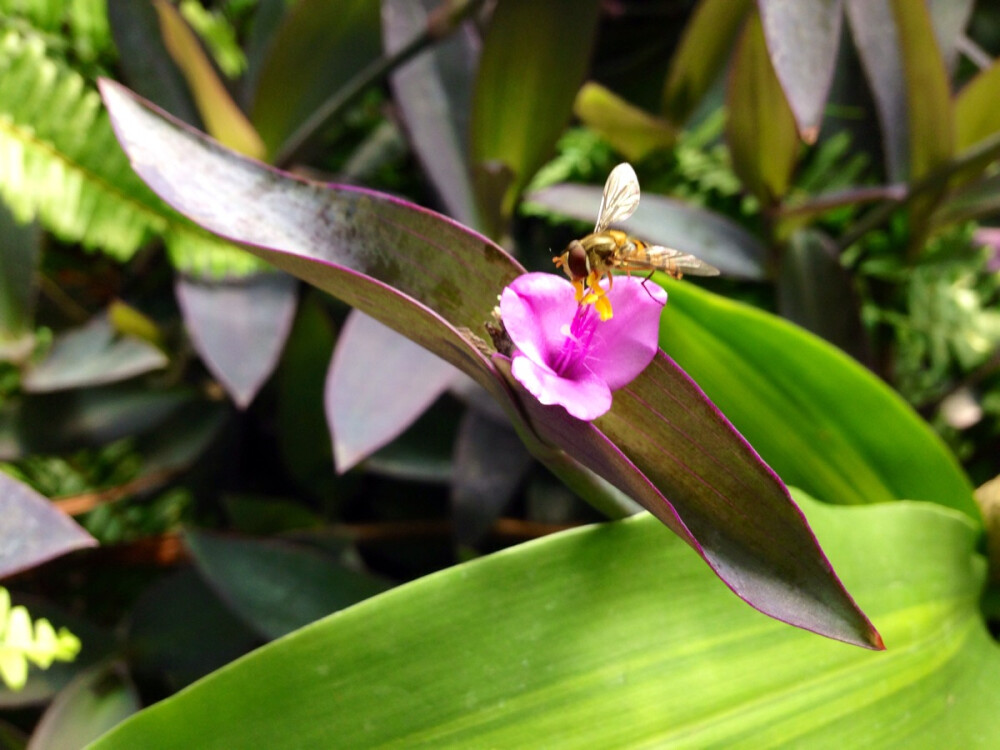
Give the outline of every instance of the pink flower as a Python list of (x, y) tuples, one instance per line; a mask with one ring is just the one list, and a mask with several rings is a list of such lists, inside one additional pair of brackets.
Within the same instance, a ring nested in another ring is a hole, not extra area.
[(511, 367), (513, 376), (544, 405), (562, 405), (570, 415), (583, 420), (593, 420), (611, 409), (613, 391), (631, 382), (652, 360), (658, 348), (659, 317), (667, 299), (666, 292), (656, 285), (631, 277), (617, 277), (613, 287), (606, 294), (615, 311), (613, 318), (603, 321), (592, 304), (578, 304), (572, 283), (550, 273), (529, 273), (519, 277), (504, 290), (500, 299), (501, 318), (515, 348)]

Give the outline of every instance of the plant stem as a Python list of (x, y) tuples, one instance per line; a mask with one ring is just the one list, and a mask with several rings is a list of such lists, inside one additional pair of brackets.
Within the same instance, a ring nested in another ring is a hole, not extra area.
[(285, 167), (302, 158), (319, 134), (367, 89), (385, 79), (392, 71), (452, 32), (467, 18), (474, 13), (484, 4), (485, 0), (443, 0), (441, 4), (429, 14), (425, 29), (392, 55), (383, 55), (373, 61), (325, 101), (297, 128), (276, 153), (273, 162), (280, 167)]
[(885, 223), (897, 209), (909, 205), (922, 195), (942, 188), (951, 177), (965, 169), (980, 162), (988, 162), (1000, 156), (1000, 132), (981, 141), (944, 165), (936, 169), (912, 185), (902, 198), (886, 200), (863, 217), (843, 236), (837, 242), (838, 249), (842, 252), (859, 240), (862, 236)]

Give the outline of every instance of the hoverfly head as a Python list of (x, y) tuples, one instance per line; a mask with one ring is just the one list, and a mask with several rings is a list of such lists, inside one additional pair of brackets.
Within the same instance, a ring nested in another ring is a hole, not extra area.
[(561, 265), (565, 267), (567, 274), (571, 280), (577, 280), (586, 278), (590, 271), (587, 252), (582, 243), (578, 240), (573, 240), (568, 246), (562, 257), (563, 261)]

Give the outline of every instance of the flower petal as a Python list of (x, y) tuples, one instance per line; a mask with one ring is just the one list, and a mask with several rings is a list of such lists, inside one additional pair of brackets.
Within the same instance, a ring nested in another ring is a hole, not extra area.
[(570, 415), (582, 420), (590, 421), (606, 413), (612, 406), (612, 394), (606, 383), (591, 373), (583, 372), (577, 380), (561, 377), (548, 368), (538, 364), (526, 355), (519, 352), (514, 355), (511, 366), (512, 375), (533, 395), (544, 405), (562, 405)]
[(606, 382), (611, 390), (621, 388), (635, 378), (650, 364), (658, 349), (658, 339), (660, 315), (667, 300), (667, 293), (656, 284), (633, 277), (617, 277), (612, 288), (606, 294), (614, 309), (614, 316), (598, 324), (584, 365), (595, 375)]
[(556, 274), (535, 272), (521, 275), (502, 291), (500, 302), (501, 317), (509, 336), (517, 348), (535, 362), (554, 362), (562, 347), (565, 336), (562, 329), (572, 321), (578, 307), (572, 283)]

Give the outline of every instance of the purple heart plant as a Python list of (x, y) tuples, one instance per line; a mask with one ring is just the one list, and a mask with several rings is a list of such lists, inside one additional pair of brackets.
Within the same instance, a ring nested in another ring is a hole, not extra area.
[[(531, 274), (491, 240), (441, 215), (393, 197), (360, 188), (310, 182), (236, 154), (156, 109), (118, 84), (104, 81), (101, 89), (117, 135), (138, 174), (166, 202), (211, 233), (239, 243), (274, 266), (336, 296), (463, 370), (497, 400), (528, 449), (581, 496), (600, 507), (623, 493), (647, 509), (689, 544), (736, 594), (763, 613), (814, 632), (869, 648), (883, 648), (880, 636), (843, 587), (782, 482), (687, 375), (657, 346), (657, 329), (666, 294), (651, 281), (621, 278), (607, 292), (616, 314), (604, 322), (590, 304), (578, 305), (571, 283), (555, 274)], [(493, 315), (498, 296), (501, 327)]]

